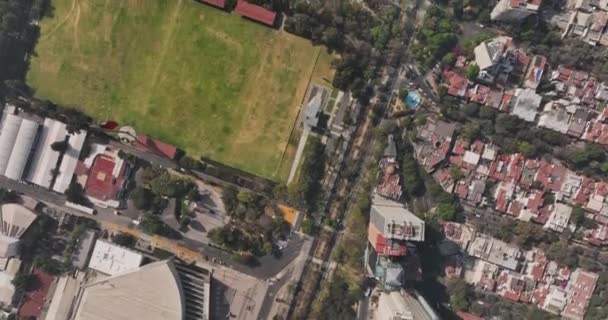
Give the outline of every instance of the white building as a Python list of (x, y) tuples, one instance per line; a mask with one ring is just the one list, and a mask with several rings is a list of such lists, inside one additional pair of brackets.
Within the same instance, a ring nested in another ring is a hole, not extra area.
[(77, 133), (69, 135), (68, 143), (69, 145), (65, 153), (61, 164), (59, 168), (59, 174), (56, 179), (53, 190), (59, 193), (64, 193), (68, 188), (72, 181), (74, 174), (80, 155), (82, 149), (88, 132), (82, 130)]
[(34, 213), (22, 206), (17, 204), (6, 204), (0, 207), (0, 258), (7, 258), (16, 256), (18, 253), (19, 240), (24, 233), (34, 221), (38, 217)]
[(424, 241), (425, 237), (425, 222), (408, 210), (400, 203), (390, 200), (385, 199), (379, 196), (375, 196), (373, 202), (370, 213), (370, 226), (373, 226), (377, 231), (377, 233), (385, 239), (411, 241)]
[(485, 260), (493, 264), (512, 270), (517, 270), (522, 259), (523, 255), (520, 249), (497, 239), (481, 234), (480, 234), (469, 244), (468, 251), (467, 249), (469, 255)]
[(542, 101), (542, 97), (535, 92), (534, 90), (530, 89), (517, 89), (515, 93), (515, 97), (511, 113), (516, 116), (526, 121), (530, 122), (534, 122), (538, 113), (538, 110), (540, 106)]
[(52, 170), (56, 168), (61, 153), (53, 150), (51, 146), (54, 142), (64, 141), (67, 135), (66, 125), (53, 119), (47, 118), (45, 120), (41, 130), (37, 151), (35, 153), (31, 163), (31, 168), (25, 179), (29, 182), (48, 189), (51, 185), (52, 179)]
[(94, 280), (82, 286), (79, 294), (73, 304), (72, 315), (68, 320), (133, 320), (137, 319), (154, 320), (180, 320), (187, 319), (210, 320), (210, 285), (212, 270), (203, 269), (189, 269), (171, 260), (166, 260), (151, 263), (141, 267), (112, 276)]
[(553, 230), (559, 232), (563, 232), (568, 225), (569, 221), (571, 215), (573, 210), (570, 206), (560, 203), (556, 203), (550, 215), (543, 228)]
[(497, 4), (492, 11), (490, 16), (491, 20), (509, 22), (513, 22), (520, 21), (524, 19), (530, 15), (537, 13), (543, 0), (500, 0)]
[(440, 319), (439, 317), (422, 296), (415, 292), (409, 293), (402, 289), (401, 291), (394, 291), (389, 293), (383, 292), (380, 296), (378, 302), (378, 307), (374, 316), (374, 320), (433, 320)]
[(111, 276), (129, 271), (135, 270), (139, 268), (143, 260), (143, 255), (134, 251), (128, 249), (108, 242), (103, 240), (97, 240), (89, 263), (89, 268), (90, 268)]
[(28, 119), (22, 119), (20, 127), (17, 136), (15, 140), (13, 149), (10, 156), (4, 175), (8, 178), (14, 180), (21, 180), (27, 163), (32, 151), (32, 148), (38, 134), (38, 129), (40, 125), (36, 122)]

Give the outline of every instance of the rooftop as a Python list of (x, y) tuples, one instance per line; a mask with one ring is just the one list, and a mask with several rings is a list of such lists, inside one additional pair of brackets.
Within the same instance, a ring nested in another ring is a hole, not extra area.
[(143, 260), (143, 255), (123, 247), (101, 240), (97, 240), (89, 263), (89, 268), (90, 268), (108, 275), (115, 275), (137, 269), (141, 264)]
[(236, 13), (242, 16), (264, 24), (269, 26), (273, 26), (276, 19), (276, 13), (261, 6), (252, 4), (244, 0), (238, 0), (235, 10)]

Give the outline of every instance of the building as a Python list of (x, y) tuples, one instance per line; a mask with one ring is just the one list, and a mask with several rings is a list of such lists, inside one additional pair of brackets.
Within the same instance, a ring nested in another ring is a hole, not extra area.
[(428, 171), (432, 171), (442, 162), (446, 159), (448, 154), (452, 147), (452, 142), (456, 128), (455, 124), (432, 119), (428, 119), (428, 120), (424, 127), (418, 131), (417, 140), (414, 146), (415, 151), (415, 155), (419, 163)]
[(177, 148), (174, 146), (157, 140), (145, 135), (138, 135), (135, 139), (134, 143), (135, 147), (143, 151), (150, 152), (163, 157), (173, 160), (175, 159), (177, 152)]
[(384, 151), (383, 157), (380, 161), (379, 165), (381, 170), (380, 179), (376, 188), (375, 192), (384, 197), (389, 199), (398, 200), (401, 198), (402, 192), (401, 177), (398, 170), (399, 166), (397, 160), (397, 150), (393, 135), (389, 135), (387, 146)]
[(202, 2), (218, 8), (223, 9), (225, 8), (225, 0), (201, 0)]
[(526, 73), (523, 85), (526, 88), (536, 90), (541, 82), (544, 72), (547, 60), (544, 56), (536, 55), (532, 58), (531, 63)]
[(68, 135), (68, 146), (63, 156), (62, 162), (59, 167), (59, 173), (57, 176), (52, 190), (59, 193), (65, 193), (72, 181), (80, 155), (86, 139), (87, 132), (83, 130), (79, 131), (79, 132)]
[(241, 16), (249, 19), (272, 27), (273, 26), (277, 16), (276, 12), (267, 9), (261, 6), (252, 4), (244, 0), (238, 0), (235, 8), (235, 12)]
[(373, 320), (436, 320), (440, 319), (436, 312), (431, 308), (429, 304), (421, 295), (414, 291), (410, 292), (403, 290), (399, 291), (394, 291), (389, 293), (381, 292), (378, 302), (378, 307), (374, 316)]
[(9, 259), (6, 265), (2, 266), (2, 270), (0, 272), (0, 305), (5, 306), (9, 306), (13, 303), (13, 299), (16, 289), (12, 282), (15, 277), (19, 271), (21, 264), (21, 259), (13, 258)]
[(522, 257), (522, 253), (520, 249), (497, 239), (482, 234), (478, 234), (470, 243), (467, 251), (469, 255), (479, 258), (491, 263), (510, 270), (516, 270), (519, 268)]
[(112, 147), (108, 145), (92, 144), (89, 156), (82, 161), (78, 162), (76, 173), (78, 182), (83, 186), (86, 194), (91, 202), (103, 207), (119, 208), (121, 205), (123, 189), (132, 172), (131, 168), (126, 161), (119, 156), (120, 150)]
[(136, 269), (98, 280), (83, 285), (74, 303), (72, 315), (69, 320), (127, 320), (136, 319), (159, 320), (178, 320), (187, 319), (206, 320), (210, 319), (209, 307), (211, 271), (195, 267), (186, 267), (176, 263), (172, 260), (166, 260), (151, 263)]
[(100, 239), (97, 240), (88, 266), (90, 268), (111, 276), (138, 269), (142, 263), (143, 259), (143, 255), (131, 250), (111, 243)]
[(310, 130), (316, 127), (318, 123), (320, 117), (321, 111), (325, 104), (328, 97), (328, 93), (327, 90), (319, 86), (313, 85), (310, 90), (308, 96), (308, 102), (304, 105), (303, 109), (302, 120), (302, 126)]
[(499, 72), (500, 65), (502, 64), (505, 54), (508, 49), (512, 47), (512, 38), (504, 36), (500, 36), (489, 40), (484, 41), (474, 48), (475, 62), (480, 70), (478, 78), (485, 82), (492, 83)]
[(0, 134), (0, 174), (14, 180), (21, 180), (30, 155), (38, 134), (38, 130), (39, 124), (33, 120), (27, 119), (17, 115), (12, 114), (8, 114), (5, 119), (4, 125)]
[(1, 222), (0, 231), (0, 258), (4, 259), (16, 256), (18, 253), (18, 248), (19, 240), (37, 217), (37, 215), (19, 204), (5, 204), (0, 207), (0, 218)]
[(570, 217), (573, 211), (572, 207), (561, 203), (556, 203), (553, 208), (546, 223), (545, 223), (543, 228), (553, 230), (561, 233), (565, 230), (568, 225)]
[(596, 286), (599, 277), (597, 274), (577, 269), (572, 274), (566, 288), (568, 295), (567, 302), (561, 314), (563, 318), (574, 320), (583, 320), (587, 309)]
[(379, 253), (390, 255), (400, 255), (404, 254), (405, 245), (403, 241), (424, 241), (425, 237), (425, 222), (408, 210), (404, 208), (402, 204), (376, 196), (374, 198), (370, 213), (370, 220), (368, 238), (375, 250)]
[(47, 295), (51, 287), (54, 283), (55, 277), (43, 271), (35, 269), (33, 273), (36, 277), (37, 281), (37, 285), (35, 289), (25, 293), (18, 311), (18, 318), (27, 319), (40, 319), (40, 316), (43, 310), (43, 307), (47, 301)]
[(533, 14), (537, 13), (543, 0), (500, 0), (497, 4), (492, 11), (490, 15), (491, 20), (497, 21), (512, 22), (520, 21)]
[(66, 124), (52, 119), (46, 118), (42, 127), (39, 138), (38, 147), (32, 159), (31, 168), (26, 176), (25, 180), (36, 185), (46, 188), (50, 188), (53, 178), (52, 172), (57, 166), (60, 156), (60, 152), (53, 150), (52, 144), (56, 142), (65, 141), (67, 134)]
[(535, 122), (536, 117), (540, 106), (542, 101), (542, 96), (538, 95), (534, 90), (530, 89), (517, 89), (515, 93), (515, 100), (513, 101), (513, 105), (511, 113), (516, 116), (526, 121), (531, 122)]

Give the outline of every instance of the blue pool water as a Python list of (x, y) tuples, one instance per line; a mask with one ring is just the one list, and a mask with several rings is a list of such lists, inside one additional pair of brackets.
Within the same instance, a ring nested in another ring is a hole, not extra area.
[(410, 91), (406, 97), (405, 102), (408, 108), (411, 109), (416, 109), (419, 105), (421, 103), (422, 99), (418, 93), (414, 91)]

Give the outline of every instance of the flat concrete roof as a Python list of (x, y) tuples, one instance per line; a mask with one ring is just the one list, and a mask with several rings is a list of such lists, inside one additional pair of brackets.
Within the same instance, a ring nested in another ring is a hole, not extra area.
[(115, 275), (129, 271), (135, 270), (139, 268), (143, 259), (143, 255), (134, 251), (128, 249), (108, 242), (103, 240), (97, 240), (89, 263), (89, 268), (90, 268), (108, 275)]

